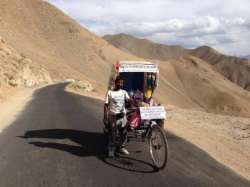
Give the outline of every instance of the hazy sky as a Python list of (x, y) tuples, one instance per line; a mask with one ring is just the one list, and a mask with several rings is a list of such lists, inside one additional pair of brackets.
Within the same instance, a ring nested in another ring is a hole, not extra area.
[(167, 44), (181, 45), (185, 47), (192, 48), (203, 45), (208, 45), (213, 47), (222, 52), (233, 55), (250, 55), (250, 0), (161, 0), (47, 0), (78, 21), (82, 25), (92, 31), (101, 36), (107, 34), (127, 33), (142, 38), (147, 38), (160, 43)]

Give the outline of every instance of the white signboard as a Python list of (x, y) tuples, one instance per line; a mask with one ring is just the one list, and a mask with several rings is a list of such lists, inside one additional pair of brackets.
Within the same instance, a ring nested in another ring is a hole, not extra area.
[(142, 72), (157, 73), (159, 72), (158, 67), (158, 65), (156, 64), (120, 64), (119, 68), (119, 72)]
[(159, 119), (165, 119), (166, 117), (166, 112), (164, 107), (162, 106), (154, 106), (152, 107), (140, 107), (140, 112), (142, 121), (143, 120)]

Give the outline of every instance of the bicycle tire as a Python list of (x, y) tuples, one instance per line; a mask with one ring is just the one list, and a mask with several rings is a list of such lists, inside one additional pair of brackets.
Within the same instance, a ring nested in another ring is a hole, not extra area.
[[(151, 128), (151, 131), (149, 137), (149, 143), (150, 155), (154, 165), (156, 168), (156, 169), (160, 170), (164, 168), (166, 166), (168, 158), (168, 146), (167, 139), (165, 133), (165, 132), (161, 127), (157, 125), (153, 125)], [(164, 154), (163, 155), (159, 155), (159, 152), (158, 154), (159, 149), (164, 149), (160, 151)], [(156, 142), (156, 138), (159, 138), (157, 139), (161, 141), (160, 142)], [(158, 156), (162, 156), (161, 160), (160, 157)], [(155, 136), (159, 135), (158, 136), (158, 137)]]

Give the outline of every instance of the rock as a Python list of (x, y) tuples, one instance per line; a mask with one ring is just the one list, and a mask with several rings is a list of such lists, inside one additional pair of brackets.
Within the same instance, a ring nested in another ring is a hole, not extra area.
[(76, 81), (72, 83), (71, 83), (69, 87), (75, 90), (88, 92), (92, 92), (94, 89), (91, 83), (90, 83), (86, 81)]
[(68, 83), (72, 83), (77, 82), (73, 79), (67, 79), (63, 82)]

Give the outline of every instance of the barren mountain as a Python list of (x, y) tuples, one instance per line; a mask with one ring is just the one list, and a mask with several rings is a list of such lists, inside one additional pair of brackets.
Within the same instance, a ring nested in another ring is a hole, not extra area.
[(133, 54), (139, 57), (149, 59), (153, 59), (162, 60), (162, 61), (180, 57), (181, 56), (188, 53), (188, 51), (184, 48), (180, 46), (170, 46), (166, 45), (158, 44), (146, 39), (139, 39), (127, 34), (119, 34), (117, 35), (105, 35), (103, 38), (107, 41), (112, 44), (116, 47), (120, 49)]
[(245, 89), (249, 91), (250, 91), (250, 60), (244, 59), (246, 58), (241, 58), (230, 56), (228, 56), (221, 54), (215, 50), (209, 47), (205, 46), (201, 47), (191, 51), (191, 54), (206, 61), (215, 66), (216, 69), (228, 79), (244, 88)]

